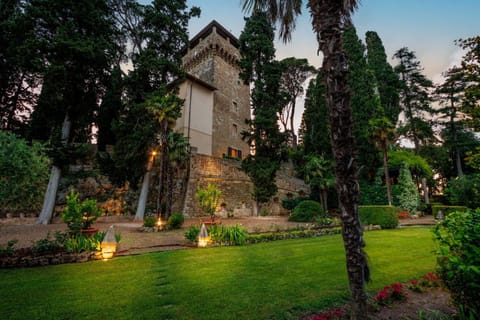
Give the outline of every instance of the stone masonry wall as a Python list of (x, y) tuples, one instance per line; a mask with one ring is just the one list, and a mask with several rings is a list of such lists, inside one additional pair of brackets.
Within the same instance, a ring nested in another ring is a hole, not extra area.
[[(203, 187), (210, 183), (215, 184), (222, 192), (222, 198), (220, 202), (225, 202), (227, 205), (227, 211), (237, 217), (242, 216), (251, 216), (255, 214), (254, 211), (255, 203), (252, 197), (253, 189), (253, 185), (249, 178), (240, 168), (240, 162), (235, 160), (218, 158), (198, 154), (192, 156), (190, 166), (190, 177), (187, 188), (185, 200), (185, 205), (183, 211), (184, 215), (192, 217), (206, 215), (199, 207), (195, 198), (195, 194), (198, 186)], [(279, 188), (277, 197), (278, 201), (273, 201), (269, 206), (269, 214), (276, 215), (289, 213), (281, 208), (280, 201), (285, 198), (287, 193), (291, 193), (295, 195), (300, 191), (309, 192), (309, 188), (303, 181), (292, 176), (291, 173), (292, 168), (287, 166), (278, 172), (276, 181)]]

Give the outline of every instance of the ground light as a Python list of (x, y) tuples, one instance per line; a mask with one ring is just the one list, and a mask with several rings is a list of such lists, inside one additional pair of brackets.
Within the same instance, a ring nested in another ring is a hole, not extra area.
[(198, 247), (205, 247), (207, 246), (209, 241), (210, 241), (210, 237), (208, 235), (207, 229), (205, 225), (205, 224), (202, 223), (198, 239)]
[(156, 222), (157, 231), (161, 231), (165, 229), (165, 224), (162, 220), (160, 216)]
[(111, 259), (116, 251), (117, 243), (115, 237), (114, 228), (113, 224), (112, 226), (110, 226), (101, 244), (102, 259), (106, 260)]

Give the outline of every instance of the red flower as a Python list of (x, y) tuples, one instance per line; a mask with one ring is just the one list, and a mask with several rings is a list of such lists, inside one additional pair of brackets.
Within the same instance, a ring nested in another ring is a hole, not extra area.
[(333, 310), (332, 313), (334, 316), (339, 317), (343, 317), (344, 315), (344, 313), (339, 310)]
[(385, 287), (384, 290), (379, 291), (376, 295), (375, 298), (378, 302), (383, 302), (388, 299), (389, 294), (388, 293), (388, 288), (390, 287)]
[(401, 294), (403, 290), (403, 287), (401, 283), (393, 283), (395, 284), (391, 284), (393, 285), (391, 286), (394, 293)]

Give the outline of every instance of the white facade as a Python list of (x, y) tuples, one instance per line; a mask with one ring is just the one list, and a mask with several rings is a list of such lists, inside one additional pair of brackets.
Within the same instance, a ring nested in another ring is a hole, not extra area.
[(184, 136), (188, 138), (192, 151), (198, 153), (212, 156), (213, 113), (214, 99), (214, 87), (188, 74), (186, 78), (179, 86), (179, 97), (184, 100), (184, 106), (181, 117), (177, 119), (175, 130), (183, 133)]

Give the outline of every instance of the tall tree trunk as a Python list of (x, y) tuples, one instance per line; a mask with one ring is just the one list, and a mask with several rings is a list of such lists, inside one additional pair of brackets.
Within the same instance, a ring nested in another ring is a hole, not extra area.
[(152, 154), (147, 165), (147, 170), (143, 178), (141, 191), (138, 202), (137, 206), (137, 210), (134, 219), (134, 221), (143, 221), (144, 219), (144, 215), (147, 201), (148, 197), (149, 187), (150, 183), (151, 169), (154, 159), (155, 155), (153, 154)]
[(392, 202), (392, 197), (390, 180), (388, 166), (388, 154), (386, 141), (382, 141), (382, 142), (383, 161), (385, 180), (385, 182), (387, 190), (387, 195), (388, 203), (391, 207), (393, 200)]
[(459, 149), (458, 147), (456, 148), (455, 149), (456, 162), (457, 172), (457, 176), (460, 177), (464, 175), (463, 171), (462, 166), (461, 158)]
[[(61, 175), (61, 168), (55, 165), (52, 165), (51, 173), (47, 189), (45, 193), (42, 209), (36, 222), (38, 224), (48, 224), (52, 217), (53, 211), (55, 206), (56, 196)], [(67, 145), (70, 134), (71, 126), (71, 122), (67, 113), (65, 116), (62, 127), (61, 136), (61, 140), (63, 145)]]
[(366, 256), (363, 249), (365, 245), (362, 228), (359, 219), (358, 209), (359, 197), (359, 186), (357, 174), (356, 147), (353, 135), (353, 128), (352, 113), (350, 105), (350, 94), (347, 82), (348, 68), (346, 55), (343, 50), (342, 33), (343, 18), (341, 12), (342, 1), (338, 2), (333, 0), (329, 2), (310, 1), (309, 5), (311, 10), (313, 27), (318, 36), (319, 49), (323, 52), (324, 57), (322, 69), (325, 73), (325, 77), (327, 93), (326, 97), (329, 110), (330, 135), (335, 164), (336, 187), (339, 198), (339, 208), (343, 224), (342, 231), (346, 256), (346, 263), (351, 295), (351, 319), (367, 319), (367, 296), (365, 290), (365, 282), (369, 280), (369, 271)]
[(429, 204), (429, 194), (428, 189), (427, 180), (424, 176), (421, 180), (422, 185), (424, 194), (424, 200), (425, 204)]
[(294, 124), (294, 116), (296, 105), (295, 99), (293, 102), (292, 100), (291, 111), (290, 120), (290, 124), (292, 135), (292, 139), (293, 147), (296, 151), (297, 147), (297, 137), (295, 133)]

